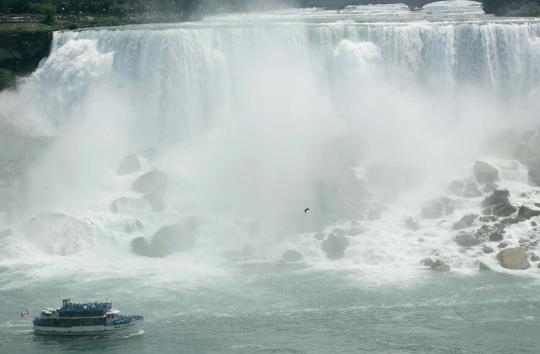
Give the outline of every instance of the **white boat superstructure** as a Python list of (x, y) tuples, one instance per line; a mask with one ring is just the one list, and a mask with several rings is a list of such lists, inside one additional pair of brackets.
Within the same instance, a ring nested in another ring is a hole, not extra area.
[(34, 319), (33, 324), (34, 332), (38, 334), (55, 335), (120, 335), (142, 333), (144, 321), (143, 316), (135, 315), (121, 315), (119, 311), (113, 308), (111, 302), (103, 303), (71, 303), (69, 299), (64, 299), (61, 308), (47, 308), (41, 311), (40, 316)]

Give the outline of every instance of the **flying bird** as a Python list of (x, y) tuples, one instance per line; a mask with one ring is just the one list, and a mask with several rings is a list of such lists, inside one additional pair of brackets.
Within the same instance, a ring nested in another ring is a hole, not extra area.
[(304, 211), (304, 213), (308, 213), (306, 212), (310, 211), (310, 208), (306, 208)]

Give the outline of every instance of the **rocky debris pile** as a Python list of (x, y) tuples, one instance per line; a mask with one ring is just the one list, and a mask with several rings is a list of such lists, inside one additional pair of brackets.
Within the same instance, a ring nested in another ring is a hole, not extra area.
[(446, 197), (441, 197), (430, 202), (422, 209), (421, 214), (422, 218), (431, 219), (439, 218), (443, 216), (451, 214), (454, 212), (455, 208), (454, 202), (450, 199)]
[(197, 221), (193, 219), (177, 224), (164, 226), (154, 234), (149, 243), (144, 237), (135, 238), (131, 243), (132, 252), (138, 255), (150, 257), (164, 257), (171, 254), (179, 252), (190, 252), (195, 246), (198, 225)]
[(481, 204), (483, 208), (482, 213), (484, 215), (492, 215), (500, 217), (506, 217), (510, 216), (516, 212), (516, 208), (510, 203), (509, 198), (510, 194), (508, 190), (504, 189), (505, 190), (494, 190), (491, 195), (484, 199)]

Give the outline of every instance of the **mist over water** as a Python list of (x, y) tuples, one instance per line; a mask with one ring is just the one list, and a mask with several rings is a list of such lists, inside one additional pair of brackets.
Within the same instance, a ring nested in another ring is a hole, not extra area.
[[(540, 106), (540, 22), (529, 19), (497, 19), (484, 15), (479, 4), (463, 1), (427, 5), (424, 10), (412, 13), (402, 5), (360, 7), (340, 13), (310, 9), (208, 17), (197, 23), (131, 26), (55, 33), (52, 52), (35, 73), (21, 82), (18, 91), (0, 93), (1, 156), (0, 163), (0, 241), (1, 291), (6, 294), (30, 287), (55, 293), (52, 284), (81, 297), (115, 294), (133, 308), (144, 310), (132, 294), (147, 286), (157, 286), (140, 296), (146, 299), (177, 298), (166, 292), (181, 288), (182, 311), (190, 311), (188, 289), (203, 289), (203, 308), (211, 312), (215, 294), (223, 291), (240, 302), (226, 305), (234, 312), (244, 296), (262, 301), (253, 307), (278, 306), (271, 296), (281, 279), (293, 279), (306, 296), (320, 291), (312, 284), (338, 282), (345, 309), (352, 305), (349, 286), (360, 287), (369, 305), (378, 288), (390, 304), (397, 300), (386, 292), (388, 287), (403, 289), (406, 299), (431, 299), (423, 287), (428, 281), (441, 282), (441, 293), (435, 291), (433, 302), (455, 281), (463, 281), (472, 292), (501, 283), (501, 298), (512, 291), (512, 279), (492, 277), (477, 289), (472, 280), (433, 279), (418, 262), (433, 254), (450, 264), (453, 273), (465, 277), (478, 276), (478, 260), (501, 272), (528, 276), (525, 287), (534, 292), (538, 268), (512, 272), (499, 267), (494, 255), (459, 247), (453, 240), (452, 222), (478, 208), (482, 199), (455, 198), (456, 213), (432, 221), (418, 218), (426, 202), (445, 195), (452, 180), (472, 178), (472, 164), (481, 158), (501, 170), (500, 188), (509, 188), (513, 196), (538, 191), (527, 184), (527, 167), (501, 154), (503, 142), (492, 144), (508, 130), (524, 131), (537, 125)], [(180, 223), (197, 220), (194, 250), (156, 259), (132, 254), (131, 241), (138, 236), (149, 240), (162, 226)], [(329, 261), (315, 233), (330, 233), (334, 228), (363, 230), (351, 235), (343, 260)], [(152, 170), (164, 171), (167, 181), (160, 193), (162, 207), (157, 208), (133, 188), (135, 180)], [(291, 269), (283, 269), (280, 260), (286, 250), (300, 251), (304, 260)], [(141, 168), (129, 174), (117, 173), (124, 157), (136, 153)], [(309, 306), (334, 306), (334, 295), (321, 292), (321, 303), (311, 298)], [(516, 243), (528, 231), (516, 225), (508, 242)], [(65, 282), (75, 274), (85, 279), (76, 290)], [(420, 221), (420, 231), (407, 228), (405, 221), (411, 217)], [(108, 282), (115, 279), (125, 282), (125, 292), (116, 290)], [(231, 350), (243, 352), (264, 351), (248, 346)], [(35, 299), (25, 293), (26, 300), (46, 304), (49, 299)]]

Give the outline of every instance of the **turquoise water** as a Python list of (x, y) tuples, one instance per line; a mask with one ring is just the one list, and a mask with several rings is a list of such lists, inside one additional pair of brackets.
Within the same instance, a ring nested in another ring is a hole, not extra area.
[[(22, 290), (2, 290), (0, 295), (3, 300), (0, 306), (2, 353), (68, 353), (73, 352), (96, 353), (104, 352), (125, 353), (347, 353), (367, 352), (400, 353), (536, 353), (539, 347), (540, 287), (537, 280), (488, 272), (473, 276), (426, 273), (410, 286), (367, 286), (351, 272), (316, 272), (304, 269), (262, 264), (244, 266), (228, 279), (208, 279), (198, 286), (185, 288), (180, 284), (147, 287), (135, 280), (123, 279), (67, 282), (61, 279), (37, 283)], [(145, 314), (145, 334), (128, 338), (51, 338), (32, 335), (30, 320), (18, 318), (18, 312), (27, 302), (34, 314), (38, 308), (55, 304), (55, 291), (72, 294), (72, 298), (90, 299), (110, 296), (121, 311)]]

